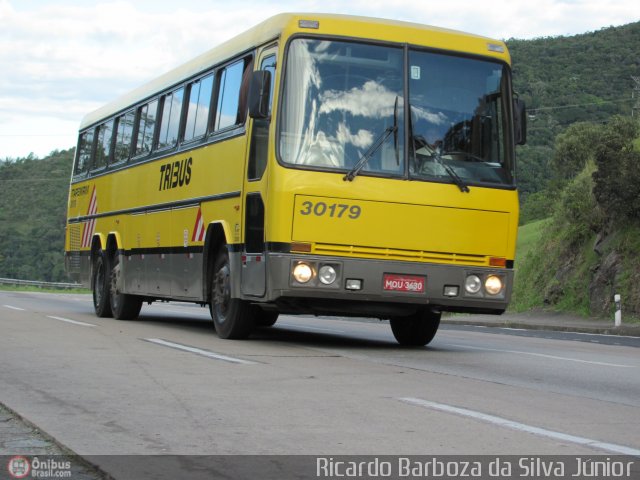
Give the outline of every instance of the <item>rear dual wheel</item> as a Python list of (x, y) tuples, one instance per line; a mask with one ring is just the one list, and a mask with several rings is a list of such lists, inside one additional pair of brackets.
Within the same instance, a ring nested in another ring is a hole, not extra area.
[(110, 302), (111, 308), (114, 318), (122, 320), (131, 320), (137, 318), (141, 309), (142, 303), (142, 298), (138, 296), (122, 293), (122, 287), (121, 268), (120, 259), (121, 255), (117, 251), (112, 258), (112, 265), (110, 279)]
[(108, 267), (108, 261), (106, 253), (101, 249), (99, 249), (94, 259), (92, 274), (93, 300), (94, 308), (95, 312), (98, 317), (107, 318), (113, 316), (110, 301), (110, 271)]
[(104, 250), (100, 249), (95, 256), (94, 263), (92, 283), (93, 287), (93, 300), (95, 313), (99, 317), (112, 317), (123, 320), (134, 319), (138, 317), (142, 304), (142, 298), (137, 296), (126, 294), (121, 291), (121, 277), (120, 255), (117, 251), (113, 256), (109, 257)]

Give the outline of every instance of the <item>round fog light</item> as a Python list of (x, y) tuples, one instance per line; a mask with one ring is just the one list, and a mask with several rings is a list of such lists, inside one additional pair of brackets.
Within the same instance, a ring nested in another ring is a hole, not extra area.
[(318, 276), (321, 282), (326, 285), (329, 285), (335, 282), (337, 275), (336, 271), (333, 267), (328, 265), (323, 265), (319, 270)]
[(293, 270), (293, 276), (295, 280), (299, 283), (306, 283), (310, 281), (313, 277), (313, 270), (309, 264), (303, 263), (298, 263)]
[(480, 291), (482, 284), (481, 279), (476, 275), (469, 275), (465, 281), (465, 289), (467, 293), (472, 294), (476, 294)]
[(503, 284), (502, 280), (499, 276), (495, 275), (489, 275), (485, 281), (485, 289), (489, 295), (496, 295), (501, 292), (503, 288)]

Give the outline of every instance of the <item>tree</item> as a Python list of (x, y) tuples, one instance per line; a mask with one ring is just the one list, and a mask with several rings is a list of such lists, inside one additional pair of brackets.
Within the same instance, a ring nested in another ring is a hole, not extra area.
[(595, 159), (597, 166), (597, 171), (593, 173), (595, 198), (613, 222), (629, 221), (640, 222), (640, 153), (635, 148), (634, 143), (640, 133), (640, 127), (634, 118), (617, 116), (612, 118), (602, 132), (601, 141), (596, 150)]
[(581, 122), (571, 125), (564, 133), (557, 135), (555, 150), (552, 160), (552, 167), (557, 176), (564, 180), (570, 180), (583, 170), (588, 160), (594, 157), (596, 146), (600, 143), (600, 139), (602, 132), (602, 126), (588, 122)]

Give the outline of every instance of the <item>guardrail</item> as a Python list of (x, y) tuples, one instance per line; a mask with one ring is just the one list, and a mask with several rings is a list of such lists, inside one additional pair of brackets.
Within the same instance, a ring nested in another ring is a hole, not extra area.
[(82, 285), (77, 283), (46, 282), (27, 280), (4, 278), (0, 278), (0, 284), (8, 285), (23, 286), (31, 286), (41, 288), (64, 289), (69, 289), (82, 288)]

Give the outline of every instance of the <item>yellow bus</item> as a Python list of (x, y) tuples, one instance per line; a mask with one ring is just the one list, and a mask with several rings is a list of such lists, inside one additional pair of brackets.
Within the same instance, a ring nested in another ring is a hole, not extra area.
[(500, 314), (506, 309), (511, 295), (519, 201), (515, 181), (515, 145), (525, 143), (525, 107), (512, 91), (510, 58), (504, 42), (459, 32), (403, 22), (350, 16), (306, 13), (278, 15), (92, 113), (82, 119), (69, 196), (65, 256), (68, 274), (91, 288), (97, 316), (136, 319), (144, 302), (175, 300), (208, 305), (220, 338), (246, 338), (256, 327), (273, 325), (280, 313), (355, 316), (389, 319), (394, 337), (403, 345), (426, 345), (435, 336), (443, 311)]

